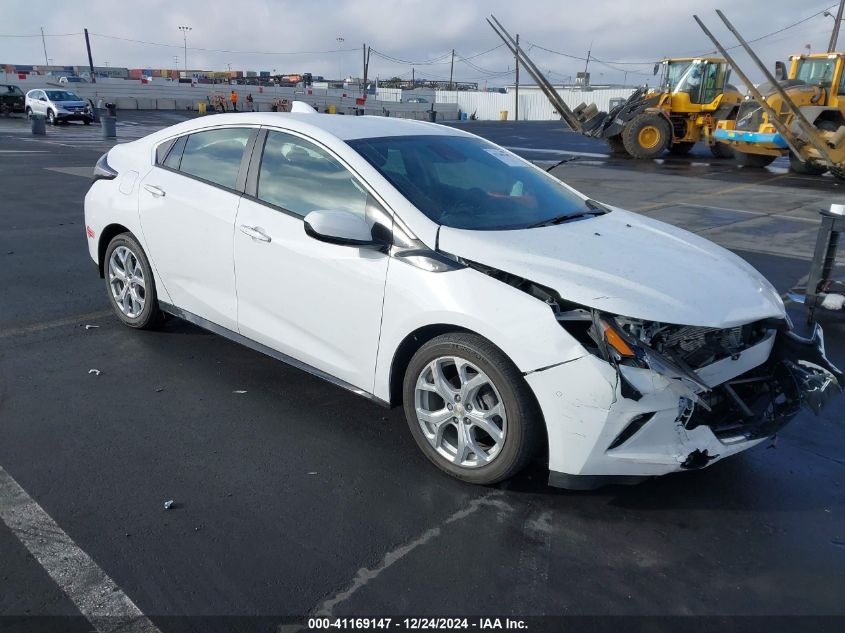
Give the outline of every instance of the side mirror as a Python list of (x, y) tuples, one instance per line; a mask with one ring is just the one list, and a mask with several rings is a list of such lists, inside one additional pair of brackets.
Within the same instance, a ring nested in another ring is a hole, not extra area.
[(775, 61), (775, 77), (777, 81), (784, 81), (787, 79), (787, 75), (786, 66), (784, 62), (780, 61)]
[(381, 249), (386, 246), (385, 242), (374, 239), (371, 228), (362, 217), (349, 211), (335, 210), (316, 210), (307, 214), (304, 219), (304, 229), (307, 235), (317, 240), (337, 245), (350, 246), (373, 249)]

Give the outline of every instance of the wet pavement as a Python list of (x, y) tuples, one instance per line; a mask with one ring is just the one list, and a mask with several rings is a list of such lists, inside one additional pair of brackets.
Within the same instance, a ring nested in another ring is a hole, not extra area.
[[(96, 127), (64, 126), (34, 140), (23, 121), (0, 120), (0, 465), (164, 632), (187, 624), (166, 616), (272, 616), (244, 630), (273, 630), (283, 615), (382, 615), (845, 616), (845, 417), (841, 398), (817, 418), (803, 412), (777, 439), (704, 470), (665, 477), (636, 486), (577, 493), (547, 488), (542, 463), (501, 486), (481, 489), (452, 480), (430, 466), (412, 442), (401, 409), (387, 411), (327, 383), (174, 319), (158, 332), (131, 332), (109, 314), (105, 290), (86, 251), (81, 202), (90, 182), (84, 176), (107, 146)], [(767, 275), (782, 293), (802, 283), (818, 226), (818, 209), (843, 200), (842, 184), (830, 177), (792, 176), (778, 162), (767, 170), (741, 170), (698, 149), (687, 158), (644, 162), (608, 157), (603, 145), (564, 131), (558, 123), (465, 123), (459, 125), (547, 165), (568, 158), (553, 173), (593, 198), (681, 226), (734, 250)], [(77, 609), (0, 521), (0, 615), (74, 615)], [(181, 113), (121, 113), (120, 139), (127, 140), (174, 122)], [(839, 315), (824, 315), (823, 320), (831, 360), (845, 366), (845, 328)], [(803, 306), (788, 306), (797, 325), (804, 326)], [(628, 619), (613, 622), (629, 631)]]

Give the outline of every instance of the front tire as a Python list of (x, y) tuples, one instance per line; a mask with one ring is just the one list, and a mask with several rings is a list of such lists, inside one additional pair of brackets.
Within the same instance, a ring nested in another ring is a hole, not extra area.
[(53, 126), (57, 125), (57, 120), (53, 110), (49, 109), (48, 108), (47, 115), (47, 120), (49, 124)]
[(646, 159), (655, 158), (661, 155), (669, 147), (672, 137), (672, 130), (670, 124), (662, 115), (646, 112), (634, 117), (625, 127), (622, 134), (623, 144), (628, 153), (635, 158)]
[(465, 333), (440, 335), (422, 346), (412, 358), (405, 373), (403, 389), (405, 414), (413, 437), (427, 458), (440, 469), (458, 479), (474, 484), (489, 485), (509, 478), (525, 467), (537, 453), (543, 436), (541, 413), (532, 393), (521, 373), (502, 351), (481, 336)]
[(150, 329), (159, 325), (162, 320), (162, 314), (158, 306), (155, 284), (150, 264), (141, 246), (131, 233), (122, 233), (113, 238), (107, 247), (103, 264), (106, 287), (110, 303), (118, 318), (127, 326), (138, 329)]

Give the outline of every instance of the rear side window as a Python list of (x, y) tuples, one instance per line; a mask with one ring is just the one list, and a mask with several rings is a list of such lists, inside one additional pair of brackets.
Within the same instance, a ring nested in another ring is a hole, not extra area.
[(184, 136), (177, 139), (173, 144), (165, 143), (158, 147), (157, 153), (163, 149), (163, 153), (166, 157), (161, 162), (162, 165), (175, 170), (179, 169), (184, 148), (188, 137)]
[[(230, 189), (235, 189), (244, 150), (253, 130), (246, 128), (228, 128), (199, 132), (188, 136), (181, 157), (181, 162), (178, 169), (182, 172)], [(174, 146), (171, 154), (178, 148)]]

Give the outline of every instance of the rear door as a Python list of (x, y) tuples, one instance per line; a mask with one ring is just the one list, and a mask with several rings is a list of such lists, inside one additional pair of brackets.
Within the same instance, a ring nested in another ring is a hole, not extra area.
[(174, 304), (180, 308), (233, 331), (237, 328), (233, 253), (232, 244), (235, 219), (246, 173), (246, 163), (258, 128), (248, 127), (227, 127), (199, 131), (179, 138), (164, 156), (158, 153), (156, 164), (141, 183), (139, 198), (140, 221), (153, 263)]
[(362, 215), (374, 228), (375, 234), (389, 235), (391, 219), (356, 175), (326, 148), (300, 136), (274, 130), (264, 131), (258, 139), (245, 195), (239, 208), (234, 237), (234, 246), (239, 333), (298, 360), (348, 384), (371, 393), (379, 339), (388, 257), (382, 252), (326, 243), (305, 234), (303, 217), (313, 210), (342, 210)]

